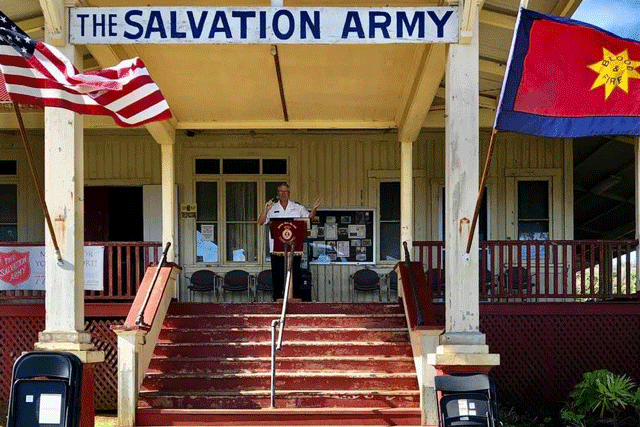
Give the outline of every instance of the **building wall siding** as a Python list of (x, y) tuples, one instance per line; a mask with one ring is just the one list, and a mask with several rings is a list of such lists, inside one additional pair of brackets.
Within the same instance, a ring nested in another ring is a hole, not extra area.
[[(192, 138), (179, 131), (176, 144), (176, 175), (179, 203), (195, 203), (194, 159), (198, 157), (287, 157), (289, 161), (289, 179), (294, 200), (309, 206), (319, 197), (323, 198), (322, 208), (359, 207), (378, 207), (377, 197), (378, 179), (399, 180), (400, 151), (395, 132), (297, 131), (257, 133), (196, 133)], [(158, 144), (144, 131), (89, 131), (85, 137), (85, 185), (140, 185), (161, 183), (160, 152)], [(504, 133), (498, 134), (489, 179), (490, 239), (503, 239), (509, 237), (513, 218), (506, 208), (513, 205), (515, 195), (508, 192), (509, 171), (516, 170), (535, 175), (548, 170), (560, 170), (564, 176), (565, 150), (564, 141)], [(439, 189), (444, 183), (444, 131), (425, 131), (414, 145), (414, 224), (415, 240), (439, 240)], [(10, 135), (2, 141), (1, 157), (18, 159), (19, 212), (26, 212), (20, 218), (19, 235), (21, 241), (43, 241), (44, 224), (22, 146), (17, 135)], [(353, 295), (348, 277), (362, 266), (312, 266), (315, 298), (322, 301), (377, 300), (379, 295)], [(202, 268), (210, 268), (223, 274), (238, 265), (203, 265), (194, 263), (195, 220), (179, 218), (179, 239), (180, 263), (185, 267), (184, 276), (188, 278), (193, 271)], [(564, 196), (553, 200), (554, 221), (560, 221), (553, 239), (563, 239), (573, 215), (564, 216)], [(31, 138), (41, 177), (43, 173), (43, 133), (32, 133)], [(484, 164), (490, 132), (481, 131), (481, 169)], [(187, 280), (183, 280), (182, 298), (209, 300), (211, 296), (191, 296), (186, 288)], [(381, 263), (374, 267), (382, 274), (388, 274), (394, 266), (390, 263)], [(244, 267), (254, 273), (269, 266), (261, 262)], [(564, 179), (559, 179), (557, 192), (564, 195)], [(382, 298), (387, 299), (387, 292), (384, 288)], [(236, 301), (247, 298), (235, 296)]]

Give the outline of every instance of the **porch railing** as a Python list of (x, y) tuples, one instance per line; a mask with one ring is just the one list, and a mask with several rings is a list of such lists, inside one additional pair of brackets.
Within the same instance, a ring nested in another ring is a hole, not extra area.
[[(479, 290), (481, 300), (498, 301), (512, 301), (534, 299), (539, 301), (554, 300), (576, 300), (580, 301), (636, 298), (640, 296), (636, 287), (636, 256), (637, 240), (582, 240), (520, 241), (480, 241), (479, 276)], [(446, 285), (444, 246), (443, 241), (417, 241), (413, 243), (418, 258), (424, 266), (427, 284), (432, 287), (434, 298), (443, 298)]]
[[(85, 242), (86, 246), (105, 246), (104, 261), (104, 286), (103, 291), (85, 291), (85, 300), (116, 301), (133, 301), (145, 271), (148, 266), (159, 261), (161, 242)], [(0, 300), (26, 300), (33, 299), (38, 300), (44, 298), (44, 291), (30, 290), (0, 290)], [(0, 247), (44, 246), (44, 243), (2, 242)]]

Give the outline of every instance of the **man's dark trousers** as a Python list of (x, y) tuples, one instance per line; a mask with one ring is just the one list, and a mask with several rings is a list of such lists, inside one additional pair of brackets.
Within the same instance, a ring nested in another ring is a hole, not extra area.
[[(285, 256), (271, 254), (272, 275), (273, 285), (273, 300), (282, 299), (284, 296), (284, 282), (286, 278), (286, 269)], [(300, 294), (299, 290), (301, 286), (301, 256), (293, 256), (292, 263), (292, 268), (293, 282), (292, 284), (293, 298), (300, 298), (299, 294)]]

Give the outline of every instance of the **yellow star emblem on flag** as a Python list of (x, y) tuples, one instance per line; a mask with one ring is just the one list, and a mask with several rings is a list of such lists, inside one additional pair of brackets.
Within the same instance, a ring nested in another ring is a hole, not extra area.
[(605, 48), (603, 48), (603, 59), (596, 63), (587, 66), (588, 68), (599, 74), (592, 86), (591, 90), (603, 85), (605, 86), (605, 101), (609, 97), (613, 90), (617, 87), (628, 93), (629, 83), (630, 78), (640, 79), (640, 74), (635, 69), (640, 66), (640, 61), (633, 61), (629, 59), (627, 49), (615, 55)]

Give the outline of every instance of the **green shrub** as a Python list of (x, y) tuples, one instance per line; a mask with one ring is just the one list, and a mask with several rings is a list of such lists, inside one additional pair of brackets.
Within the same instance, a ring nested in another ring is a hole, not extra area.
[(624, 375), (616, 375), (605, 369), (585, 373), (581, 382), (576, 385), (570, 395), (571, 402), (561, 411), (561, 418), (571, 426), (582, 427), (592, 425), (599, 421), (606, 420), (609, 425), (619, 426), (619, 417), (624, 411), (637, 405), (640, 400), (640, 395), (631, 379)]

